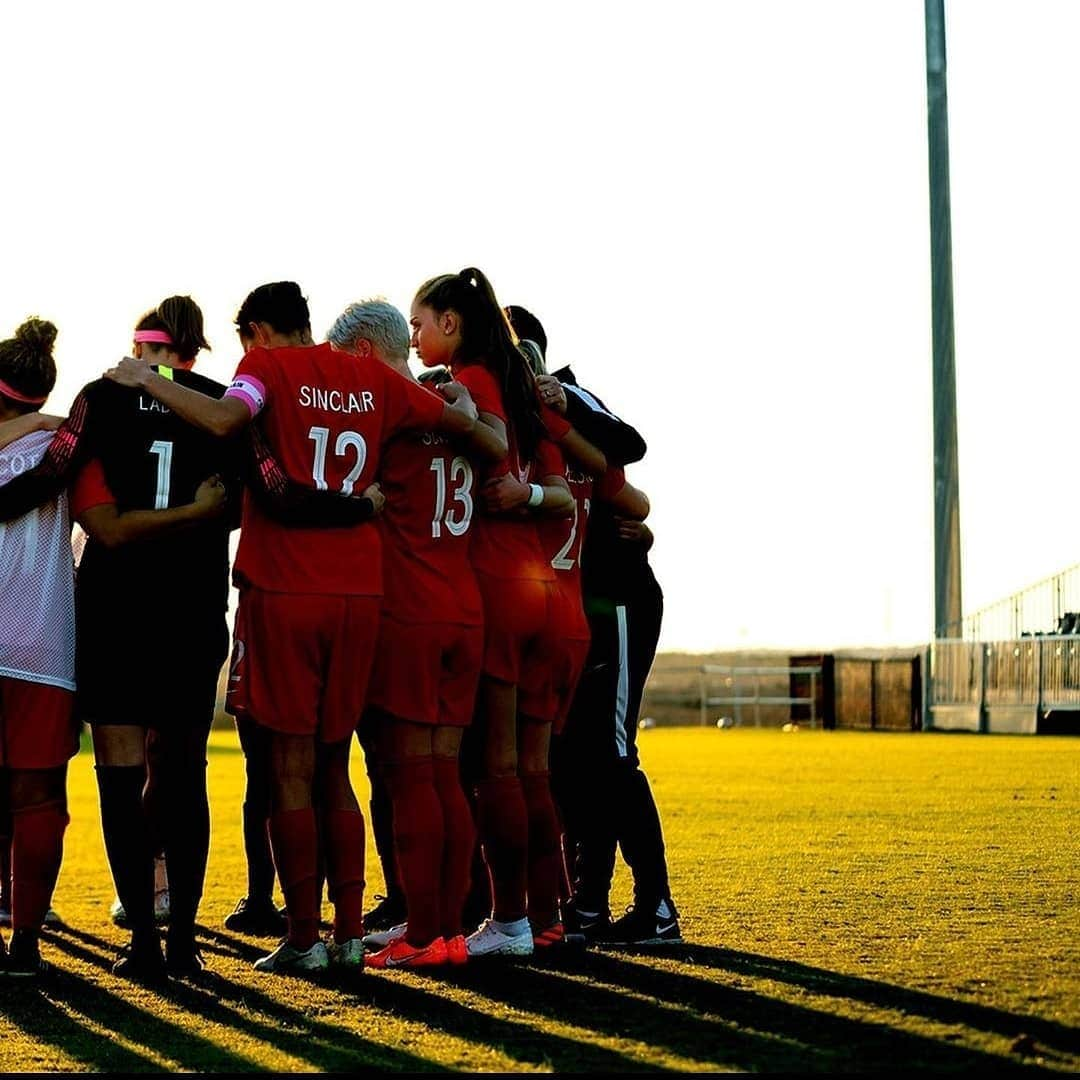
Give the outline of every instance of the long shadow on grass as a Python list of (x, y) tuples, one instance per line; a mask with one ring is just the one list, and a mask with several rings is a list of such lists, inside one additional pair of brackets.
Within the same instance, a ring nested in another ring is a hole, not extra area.
[[(348, 1004), (370, 1005), (404, 1020), (413, 1020), (478, 1045), (495, 1047), (508, 1057), (523, 1064), (550, 1066), (557, 1071), (590, 1071), (610, 1073), (670, 1071), (640, 1062), (613, 1050), (537, 1029), (527, 1021), (521, 1022), (493, 1016), (447, 998), (439, 982), (433, 980), (429, 988), (399, 982), (395, 976), (381, 977), (369, 973), (340, 991)], [(283, 1019), (276, 1014), (292, 1011), (260, 992), (245, 986), (226, 983), (214, 991), (240, 1006), (255, 1008), (276, 1019)], [(210, 939), (208, 950), (250, 961), (266, 950), (213, 930), (200, 930), (200, 939)], [(507, 978), (514, 978), (517, 968), (507, 971)]]
[[(524, 1064), (547, 1065), (561, 1071), (585, 1070), (612, 1073), (659, 1070), (609, 1049), (536, 1029), (528, 1023), (497, 1018), (444, 998), (438, 982), (426, 990), (369, 974), (340, 987), (324, 981), (316, 985), (339, 994), (344, 1005), (371, 1005), (401, 1018), (414, 1020), (475, 1043), (497, 1047), (509, 1057)], [(363, 1040), (339, 1027), (317, 1021), (259, 989), (210, 975), (202, 985), (174, 983), (164, 992), (169, 998), (206, 1020), (242, 1029), (325, 1071), (355, 1068), (361, 1062), (388, 1069), (417, 1068), (440, 1070), (439, 1066)], [(206, 952), (250, 962), (265, 953), (265, 947), (201, 926), (198, 935)], [(108, 949), (107, 943), (85, 932), (72, 931), (72, 937)], [(279, 989), (289, 984), (271, 978), (270, 984)], [(85, 949), (78, 950), (87, 957), (94, 957)]]
[[(521, 967), (510, 970), (476, 964), (465, 970), (452, 981), (505, 1004), (592, 1029), (609, 1036), (634, 1038), (693, 1059), (753, 1072), (762, 1070), (835, 1071), (894, 1071), (897, 1067), (970, 1072), (1021, 1073), (1047, 1071), (894, 1028), (884, 1024), (833, 1015), (759, 994), (600, 955), (588, 954), (562, 965), (563, 971)], [(569, 972), (612, 984), (604, 987), (565, 977)]]
[(1080, 1029), (1034, 1016), (1021, 1014), (856, 976), (847, 975), (786, 960), (709, 946), (686, 946), (664, 952), (663, 956), (689, 963), (797, 985), (813, 992), (857, 1000), (882, 1007), (906, 1012), (944, 1023), (957, 1024), (1013, 1038), (1023, 1033), (1050, 1047), (1073, 1054), (1080, 1053)]
[[(94, 983), (67, 972), (58, 973), (28, 994), (20, 983), (19, 1000), (9, 1003), (4, 996), (5, 1016), (38, 1042), (51, 1045), (100, 1071), (115, 1072), (161, 1071), (162, 1066), (149, 1057), (119, 1045), (114, 1039), (90, 1029), (58, 1007), (59, 1003), (103, 1029), (176, 1062), (184, 1070), (203, 1071), (209, 1068), (238, 1072), (258, 1067), (248, 1060), (212, 1043), (187, 1028), (162, 1019)], [(108, 969), (110, 962), (70, 941), (54, 941), (62, 950), (90, 964)]]
[[(359, 1066), (398, 1071), (445, 1071), (442, 1067), (410, 1054), (366, 1040), (344, 1029), (317, 1021), (301, 1010), (281, 1003), (256, 990), (240, 987), (210, 973), (204, 976), (202, 985), (170, 981), (159, 989), (157, 996), (206, 1022), (230, 1027), (324, 1071), (355, 1071)], [(142, 1045), (178, 1062), (182, 1068), (200, 1071), (258, 1071), (263, 1067), (195, 1034), (188, 1025), (176, 1025), (130, 1005), (109, 991), (67, 974), (50, 996), (67, 1002), (72, 1009)], [(107, 972), (111, 968), (113, 947), (105, 940), (67, 927), (64, 936), (50, 936), (53, 944), (73, 957)], [(273, 1018), (274, 1024), (251, 1015), (252, 1011)], [(242, 1007), (242, 1012), (221, 1002), (229, 1000)], [(108, 1065), (109, 1070), (127, 1071), (125, 1066)], [(55, 1043), (67, 1051), (66, 1041)], [(94, 948), (105, 950), (106, 955), (99, 954)]]
[(28, 987), (21, 981), (6, 980), (0, 984), (0, 1011), (5, 1019), (22, 1030), (26, 1035), (41, 1045), (52, 1045), (64, 1055), (95, 1071), (119, 1074), (160, 1071), (160, 1066), (150, 1058), (122, 1046), (87, 1028), (60, 1008), (57, 1001), (67, 1001), (71, 992), (63, 984), (77, 981), (77, 977), (63, 973), (54, 975), (48, 987)]

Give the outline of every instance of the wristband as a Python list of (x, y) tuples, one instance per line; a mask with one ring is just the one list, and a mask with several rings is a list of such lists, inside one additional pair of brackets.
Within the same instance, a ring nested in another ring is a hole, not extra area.
[(544, 490), (541, 485), (534, 483), (529, 483), (530, 494), (526, 505), (530, 507), (537, 507), (543, 502), (544, 496)]

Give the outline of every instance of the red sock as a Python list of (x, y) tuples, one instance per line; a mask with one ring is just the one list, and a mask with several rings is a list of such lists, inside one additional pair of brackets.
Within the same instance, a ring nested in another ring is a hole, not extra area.
[(502, 777), (485, 778), (477, 782), (477, 823), (491, 880), (495, 919), (504, 922), (517, 921), (526, 915), (528, 839), (528, 814), (521, 783), (517, 775)]
[(441, 900), (440, 893), (444, 838), (444, 822), (441, 804), (434, 785), (432, 760), (429, 755), (383, 764), (383, 772), (392, 805), (393, 833), (396, 866), (406, 901), (408, 943), (420, 947), (428, 945), (441, 934)]
[(528, 899), (528, 912), (530, 920), (539, 931), (553, 925), (558, 916), (558, 903), (562, 881), (561, 832), (558, 816), (550, 790), (550, 775), (547, 771), (522, 774), (521, 781), (528, 813), (529, 844)]
[(28, 929), (38, 931), (47, 912), (62, 861), (63, 837), (69, 818), (63, 803), (58, 800), (13, 811), (12, 837), (12, 930)]
[(444, 839), (441, 878), (441, 934), (448, 939), (461, 934), (465, 901), (471, 885), (471, 868), (475, 842), (475, 828), (470, 808), (460, 781), (460, 767), (457, 758), (434, 757), (433, 761), (434, 783), (442, 810), (444, 826)]
[(351, 939), (364, 937), (363, 912), (365, 849), (365, 825), (362, 812), (351, 809), (324, 810), (323, 821), (328, 889), (335, 907), (334, 940), (339, 944)]
[(311, 807), (302, 809), (272, 813), (269, 819), (269, 829), (272, 853), (284, 894), (289, 926), (288, 943), (294, 947), (306, 952), (318, 939), (319, 913), (319, 897), (317, 887), (317, 846), (318, 840), (315, 812)]

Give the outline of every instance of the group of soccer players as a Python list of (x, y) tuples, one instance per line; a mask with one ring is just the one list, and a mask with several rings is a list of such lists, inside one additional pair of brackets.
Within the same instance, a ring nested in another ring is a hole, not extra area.
[[(0, 346), (0, 686), (0, 847), (10, 848), (11, 946), (0, 950), (0, 974), (40, 975), (39, 935), (63, 856), (66, 767), (83, 721), (91, 725), (106, 852), (131, 940), (113, 971), (146, 981), (201, 971), (195, 928), (211, 837), (204, 766), (219, 674), (227, 653), (228, 532), (241, 528), (232, 579), (239, 592), (226, 697), (245, 753), (248, 785), (243, 811), (249, 889), (226, 926), (271, 933), (282, 919), (271, 900), (275, 871), (285, 899), (285, 939), (254, 966), (268, 972), (397, 967), (421, 968), (562, 949), (571, 941), (651, 945), (681, 940), (656, 808), (635, 752), (636, 716), (659, 630), (663, 598), (648, 566), (648, 500), (621, 469), (646, 451), (641, 437), (564, 371), (546, 374), (544, 328), (525, 308), (501, 308), (485, 275), (471, 268), (424, 282), (408, 318), (382, 300), (352, 304), (316, 344), (305, 297), (293, 281), (262, 285), (247, 296), (235, 319), (244, 356), (228, 388), (190, 371), (205, 343), (201, 311), (190, 297), (170, 297), (136, 324), (133, 353), (80, 393), (63, 422), (39, 412), (55, 382), (52, 324), (31, 318)], [(364, 916), (364, 824), (347, 768), (354, 731), (362, 743), (372, 784), (372, 820), (389, 896)], [(607, 900), (618, 847), (634, 873), (635, 906), (613, 922)], [(163, 851), (171, 900), (164, 954), (155, 921), (155, 854)], [(335, 911), (330, 941), (319, 937), (323, 887)], [(71, 521), (87, 536), (73, 581)], [(426, 371), (419, 382), (407, 366), (411, 346)]]

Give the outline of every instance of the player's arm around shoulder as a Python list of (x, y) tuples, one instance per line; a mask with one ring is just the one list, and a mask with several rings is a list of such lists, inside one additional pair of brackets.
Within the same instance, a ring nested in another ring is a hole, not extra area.
[(139, 389), (153, 397), (190, 424), (218, 437), (228, 437), (236, 434), (251, 422), (253, 413), (249, 404), (241, 397), (227, 395), (217, 399), (159, 374), (144, 361), (125, 356), (117, 365), (105, 372), (105, 377), (121, 385)]
[(40, 431), (55, 431), (63, 422), (64, 418), (38, 412), (31, 412), (0, 423), (0, 451), (25, 436)]
[(105, 482), (97, 462), (92, 462), (79, 477), (73, 489), (73, 500), (76, 520), (93, 540), (109, 550), (213, 521), (221, 517), (227, 507), (227, 490), (219, 476), (210, 477), (199, 486), (192, 502), (180, 506), (154, 510), (137, 509), (120, 512)]
[(444, 408), (443, 419), (449, 426), (442, 429), (445, 433), (459, 437), (468, 450), (480, 461), (495, 463), (503, 461), (510, 450), (505, 422), (495, 414), (479, 411), (467, 387), (458, 382), (446, 382), (437, 387), (448, 403)]

